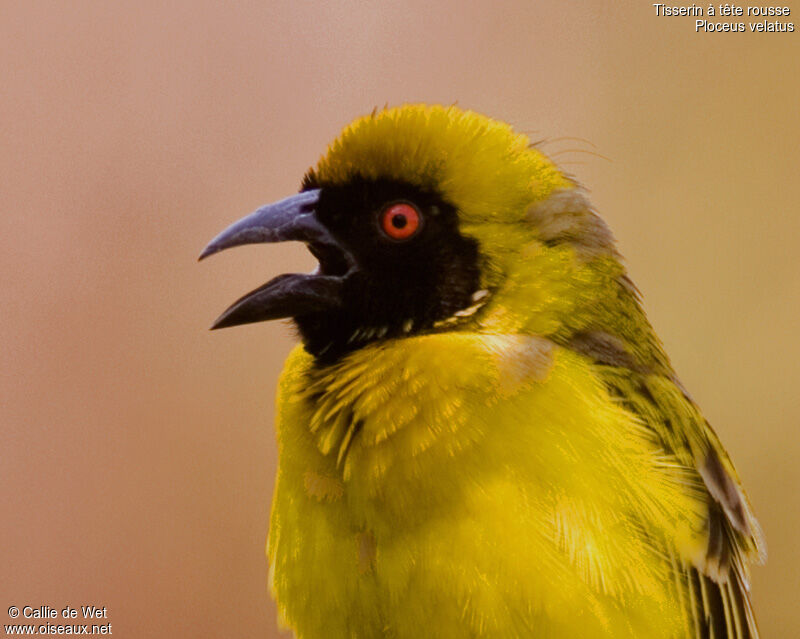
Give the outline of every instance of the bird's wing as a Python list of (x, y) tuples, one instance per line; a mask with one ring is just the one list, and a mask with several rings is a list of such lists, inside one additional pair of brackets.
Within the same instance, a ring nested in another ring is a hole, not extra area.
[(674, 376), (632, 370), (628, 367), (598, 364), (598, 371), (609, 391), (656, 433), (663, 450), (696, 480), (692, 488), (706, 504), (706, 519), (699, 534), (703, 536), (704, 548), (699, 555), (677, 546), (671, 549), (676, 579), (694, 604), (690, 614), (697, 639), (757, 639), (758, 633), (749, 597), (749, 564), (764, 561), (764, 548), (760, 530), (734, 468), (717, 437), (696, 406)]

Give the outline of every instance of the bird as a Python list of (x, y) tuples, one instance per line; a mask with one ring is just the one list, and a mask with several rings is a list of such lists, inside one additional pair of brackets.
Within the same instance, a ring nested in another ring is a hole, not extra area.
[(676, 374), (643, 309), (641, 295), (629, 277), (611, 231), (590, 203), (585, 189), (513, 126), (455, 105), (406, 104), (375, 110), (346, 126), (304, 176), (298, 193), (260, 208), (222, 231), (202, 252), (201, 258), (248, 243), (303, 242), (319, 264), (312, 273), (280, 275), (232, 304), (211, 328), (289, 318), (299, 338), (281, 373), (276, 402), (278, 465), (267, 542), (269, 588), (277, 603), (279, 624), (300, 639), (594, 638), (753, 639), (759, 635), (749, 593), (749, 567), (765, 560), (765, 545), (752, 508), (727, 452)]

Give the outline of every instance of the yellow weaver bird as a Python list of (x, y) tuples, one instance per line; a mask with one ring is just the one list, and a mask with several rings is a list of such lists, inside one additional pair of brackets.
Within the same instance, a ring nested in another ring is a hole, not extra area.
[(303, 241), (320, 263), (312, 274), (282, 274), (236, 302), (216, 321), (215, 328), (279, 318), (293, 318), (303, 342), (288, 357), (277, 392), (279, 464), (268, 539), (269, 581), (283, 622), (300, 639), (539, 638), (752, 638), (758, 636), (748, 591), (748, 565), (765, 556), (758, 525), (728, 455), (677, 377), (645, 314), (606, 224), (595, 214), (582, 189), (510, 126), (457, 107), (409, 105), (377, 111), (348, 125), (304, 179), (299, 193), (253, 212), (217, 236), (200, 257), (245, 243)]

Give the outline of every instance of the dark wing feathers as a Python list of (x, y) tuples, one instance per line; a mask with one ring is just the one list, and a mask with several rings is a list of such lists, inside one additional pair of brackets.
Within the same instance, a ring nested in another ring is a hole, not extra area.
[(727, 518), (734, 527), (745, 536), (753, 535), (750, 524), (746, 506), (738, 485), (725, 468), (715, 447), (711, 446), (698, 469), (712, 497), (721, 505)]
[[(675, 560), (676, 578), (692, 601), (690, 630), (696, 639), (758, 639), (758, 632), (749, 598), (748, 563), (763, 561), (764, 553), (759, 529), (732, 465), (713, 431), (677, 381), (671, 376), (649, 372), (623, 365), (620, 356), (609, 357), (609, 340), (601, 341), (602, 348), (597, 348), (598, 340), (593, 337), (591, 346), (604, 357), (595, 358), (598, 372), (611, 393), (655, 432), (665, 452), (698, 476), (698, 485), (703, 487), (708, 510), (706, 524), (707, 548), (702, 566), (685, 558)], [(584, 340), (576, 350), (591, 356)]]

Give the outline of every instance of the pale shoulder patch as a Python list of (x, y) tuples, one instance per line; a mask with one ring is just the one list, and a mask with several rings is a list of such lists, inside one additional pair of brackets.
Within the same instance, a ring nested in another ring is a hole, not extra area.
[(548, 198), (533, 205), (527, 210), (527, 218), (537, 229), (542, 240), (549, 244), (569, 243), (581, 258), (588, 260), (604, 254), (616, 254), (613, 235), (609, 227), (594, 211), (583, 190), (578, 188), (556, 190)]
[(508, 396), (516, 392), (527, 383), (545, 381), (552, 367), (554, 344), (547, 339), (535, 336), (517, 335), (492, 335), (487, 336), (484, 343), (491, 356), (493, 363), (497, 366), (498, 380), (498, 389), (502, 396)]

